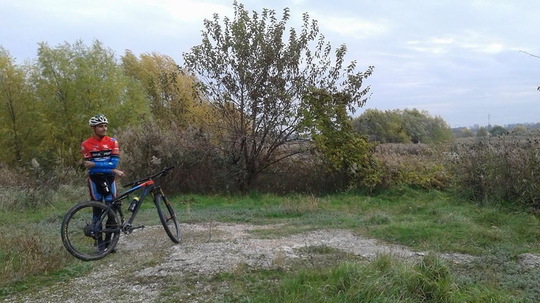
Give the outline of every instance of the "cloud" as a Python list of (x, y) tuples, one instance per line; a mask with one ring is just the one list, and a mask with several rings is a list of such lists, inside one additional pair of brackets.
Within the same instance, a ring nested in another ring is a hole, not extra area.
[(441, 55), (463, 51), (492, 55), (511, 50), (515, 50), (515, 48), (509, 47), (499, 39), (494, 37), (485, 36), (475, 32), (466, 32), (461, 34), (449, 35), (437, 37), (430, 37), (424, 40), (411, 40), (406, 42), (407, 48), (414, 51), (424, 53), (428, 53), (436, 55)]
[(199, 22), (202, 24), (203, 19), (208, 19), (212, 17), (214, 13), (218, 13), (222, 16), (228, 15), (229, 16), (233, 14), (233, 9), (231, 5), (227, 4), (221, 4), (209, 2), (204, 2), (193, 0), (145, 0), (147, 6), (152, 5), (164, 11), (175, 20), (185, 23)]
[(330, 31), (341, 36), (345, 36), (349, 39), (360, 39), (377, 36), (380, 36), (388, 32), (390, 28), (388, 23), (384, 20), (375, 20), (375, 21), (363, 19), (355, 17), (331, 16), (314, 16), (314, 19), (318, 20), (320, 25), (324, 26), (325, 32)]

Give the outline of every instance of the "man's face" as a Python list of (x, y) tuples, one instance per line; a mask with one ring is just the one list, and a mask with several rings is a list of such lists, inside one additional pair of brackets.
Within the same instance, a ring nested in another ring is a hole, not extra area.
[(106, 124), (100, 124), (93, 127), (93, 129), (94, 133), (97, 137), (102, 138), (105, 136), (106, 136), (108, 125)]

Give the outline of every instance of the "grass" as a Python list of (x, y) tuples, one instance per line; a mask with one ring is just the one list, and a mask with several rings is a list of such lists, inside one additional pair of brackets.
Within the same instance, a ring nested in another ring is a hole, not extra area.
[[(381, 256), (374, 262), (356, 262), (355, 257), (336, 258), (336, 252), (327, 247), (313, 248), (309, 253), (311, 262), (323, 262), (324, 266), (309, 264), (298, 264), (285, 272), (278, 266), (274, 271), (256, 270), (243, 271), (219, 277), (233, 287), (224, 301), (237, 302), (537, 302), (540, 298), (540, 290), (536, 289), (540, 281), (540, 271), (536, 268), (525, 268), (518, 261), (518, 255), (526, 252), (540, 253), (540, 233), (538, 217), (525, 212), (505, 207), (482, 207), (437, 191), (419, 191), (408, 189), (400, 189), (373, 196), (346, 194), (321, 197), (309, 196), (289, 196), (283, 197), (259, 195), (242, 197), (218, 196), (213, 197), (192, 195), (183, 197), (184, 222), (200, 222), (208, 220), (238, 222), (283, 224), (283, 228), (257, 231), (259, 236), (276, 237), (320, 228), (346, 228), (362, 235), (412, 247), (417, 250), (437, 253), (450, 252), (465, 253), (479, 256), (473, 263), (464, 265), (446, 264), (441, 260), (431, 255), (413, 265), (390, 256)], [(385, 268), (379, 268), (382, 263), (390, 264)]]
[[(518, 255), (524, 253), (540, 253), (540, 236), (539, 219), (533, 215), (510, 208), (482, 207), (439, 191), (421, 191), (402, 188), (370, 196), (350, 193), (324, 196), (298, 195), (281, 196), (258, 194), (239, 196), (182, 195), (172, 199), (183, 223), (219, 221), (258, 224), (282, 224), (282, 228), (257, 230), (258, 236), (275, 237), (311, 230), (329, 228), (349, 229), (360, 235), (409, 246), (414, 249), (433, 253), (416, 262), (403, 261), (391, 256), (382, 256), (370, 262), (325, 246), (313, 247), (297, 252), (310, 257), (292, 264), (284, 264), (285, 260), (275, 260), (275, 268), (267, 270), (240, 267), (232, 273), (224, 273), (208, 278), (209, 285), (228, 285), (220, 292), (225, 302), (502, 302), (534, 302), (540, 299), (540, 269), (523, 268), (518, 261)], [(45, 285), (88, 273), (93, 263), (77, 261), (64, 250), (59, 237), (59, 227), (63, 215), (72, 203), (61, 201), (30, 210), (0, 208), (0, 293), (0, 297), (24, 289), (33, 284)], [(463, 265), (446, 264), (434, 254), (443, 252), (461, 252), (478, 256), (477, 261)], [(145, 224), (159, 224), (153, 204), (146, 203), (136, 221)], [(179, 286), (173, 282), (163, 296), (171, 296)]]
[[(47, 204), (41, 207), (28, 209), (17, 207), (10, 209), (0, 207), (0, 253), (0, 297), (19, 291), (30, 288), (36, 283), (45, 284), (60, 281), (88, 273), (93, 267), (92, 262), (82, 262), (72, 257), (63, 246), (60, 236), (60, 226), (64, 215), (74, 203), (67, 201), (59, 201), (54, 204)], [(135, 223), (149, 225), (161, 224), (151, 200), (147, 200), (137, 217)]]
[(308, 303), (315, 302), (509, 302), (535, 302), (534, 298), (517, 297), (510, 292), (491, 284), (464, 278), (460, 273), (456, 274), (452, 268), (436, 255), (430, 254), (412, 263), (390, 255), (380, 255), (370, 263), (327, 246), (305, 247), (301, 254), (308, 254), (310, 258), (298, 259), (286, 270), (280, 267), (262, 270), (246, 267), (239, 267), (233, 272), (217, 274), (202, 282), (211, 291), (217, 292), (224, 288), (228, 290), (215, 301), (224, 302), (255, 302), (259, 303), (282, 302)]
[(55, 281), (60, 281), (87, 273), (92, 268), (91, 264), (85, 264), (74, 261), (63, 247), (60, 238), (60, 226), (62, 217), (59, 212), (63, 208), (59, 205), (55, 207), (49, 206), (36, 210), (28, 210), (0, 211), (0, 219), (3, 223), (0, 228), (0, 296), (30, 288), (37, 284), (46, 285)]
[[(284, 196), (262, 195), (238, 197), (232, 196), (208, 196), (188, 195), (180, 198), (183, 222), (223, 221), (234, 222), (247, 222), (255, 224), (285, 223), (291, 232), (323, 228), (342, 228), (351, 229), (360, 234), (398, 244), (406, 245), (418, 250), (427, 250), (437, 252), (457, 252), (478, 255), (487, 254), (502, 247), (514, 254), (527, 252), (540, 253), (540, 222), (537, 216), (508, 208), (483, 207), (460, 200), (445, 193), (436, 191), (415, 191), (408, 188), (384, 193), (376, 196), (367, 196), (351, 194), (343, 194), (320, 197), (310, 196)], [(282, 229), (276, 232), (284, 233)]]
[(336, 265), (323, 268), (298, 268), (294, 271), (283, 272), (269, 271), (260, 271), (244, 272), (232, 276), (220, 277), (232, 285), (233, 289), (224, 301), (237, 302), (346, 302), (517, 302), (513, 297), (495, 288), (487, 288), (478, 284), (459, 285), (447, 265), (435, 256), (428, 256), (414, 263), (401, 261), (388, 255), (382, 255), (370, 263), (362, 262), (344, 262)]

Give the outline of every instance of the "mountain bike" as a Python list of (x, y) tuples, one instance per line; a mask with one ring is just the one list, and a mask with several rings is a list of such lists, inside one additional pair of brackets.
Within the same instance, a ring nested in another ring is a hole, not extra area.
[[(147, 177), (122, 185), (130, 188), (115, 198), (112, 202), (98, 201), (87, 201), (81, 202), (69, 209), (63, 219), (61, 227), (61, 238), (66, 249), (75, 257), (82, 260), (88, 261), (101, 259), (114, 251), (121, 233), (129, 234), (137, 229), (144, 228), (144, 225), (134, 226), (134, 221), (141, 206), (147, 196), (152, 195), (158, 215), (168, 237), (175, 243), (180, 243), (180, 226), (175, 212), (171, 204), (156, 181), (156, 178), (166, 176), (173, 167), (168, 167), (159, 172)], [(132, 214), (126, 219), (122, 210), (122, 202), (139, 189), (141, 191), (140, 198), (134, 197), (128, 209)]]

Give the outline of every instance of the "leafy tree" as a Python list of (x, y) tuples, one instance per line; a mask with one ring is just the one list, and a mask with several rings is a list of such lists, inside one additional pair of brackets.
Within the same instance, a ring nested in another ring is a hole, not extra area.
[(526, 126), (524, 125), (517, 125), (512, 129), (512, 133), (518, 135), (523, 135), (528, 133), (528, 130)]
[(422, 142), (427, 143), (444, 142), (452, 139), (453, 135), (449, 126), (441, 117), (433, 117), (426, 111), (421, 111), (417, 109), (405, 109), (402, 113), (402, 118), (404, 127), (409, 136), (414, 143)]
[(40, 117), (35, 98), (28, 79), (28, 68), (16, 66), (13, 59), (6, 50), (0, 47), (0, 143), (2, 147), (0, 150), (0, 162), (7, 164), (13, 164), (21, 165), (28, 164), (30, 159), (35, 156), (35, 146), (39, 145), (40, 136), (41, 132), (35, 130), (40, 129), (39, 121)]
[(43, 153), (50, 156), (49, 160), (61, 159), (67, 164), (72, 165), (80, 162), (79, 146), (83, 139), (89, 135), (89, 130), (86, 122), (90, 116), (100, 113), (106, 114), (109, 118), (113, 127), (134, 123), (144, 118), (147, 106), (143, 91), (138, 82), (129, 77), (125, 76), (112, 51), (103, 47), (99, 41), (95, 41), (91, 47), (86, 46), (81, 40), (72, 45), (68, 43), (52, 48), (45, 43), (40, 44), (38, 51), (37, 71), (34, 80), (37, 86), (39, 98), (43, 105), (46, 122), (47, 136), (43, 146)]
[(461, 138), (465, 138), (474, 137), (474, 133), (470, 128), (464, 127), (460, 127), (462, 128), (455, 129), (453, 130), (455, 137)]
[(486, 128), (484, 127), (480, 127), (477, 132), (476, 135), (478, 137), (487, 137), (489, 134)]
[(363, 80), (372, 74), (372, 66), (364, 72), (355, 72), (356, 65), (354, 61), (344, 68), (346, 49), (344, 44), (335, 50), (335, 58), (331, 55), (332, 49), (319, 32), (318, 24), (304, 12), (302, 30), (289, 29), (287, 38), (287, 23), (290, 17), (289, 9), (285, 8), (279, 21), (274, 10), (264, 9), (260, 14), (255, 11), (250, 15), (243, 5), (234, 1), (234, 19), (224, 17), (221, 21), (218, 14), (214, 14), (213, 19), (204, 21), (205, 28), (202, 33), (202, 43), (184, 54), (185, 65), (201, 79), (201, 88), (215, 107), (223, 136), (223, 149), (231, 164), (238, 168), (240, 187), (247, 188), (259, 173), (278, 161), (301, 152), (306, 144), (294, 144), (305, 129), (303, 122), (304, 96), (314, 88), (323, 90), (332, 95), (342, 95), (340, 99), (349, 110), (364, 105), (369, 88), (362, 88)]
[(384, 143), (406, 143), (411, 142), (411, 139), (404, 128), (400, 112), (398, 111), (382, 111), (374, 109), (368, 109), (359, 117), (353, 120), (354, 129), (359, 133), (368, 137), (369, 141)]
[(349, 115), (347, 109), (347, 96), (340, 94), (332, 94), (320, 89), (314, 89), (305, 95), (305, 102), (306, 106), (303, 115), (305, 117), (304, 124), (310, 131), (310, 135), (316, 147), (322, 154), (324, 158), (332, 170), (336, 170), (341, 172), (349, 178), (348, 183), (352, 185), (359, 184), (363, 186), (372, 187), (377, 184), (377, 177), (371, 150), (373, 146), (369, 144), (365, 138), (360, 136), (354, 129), (352, 125), (352, 119)]
[(501, 136), (507, 134), (507, 129), (501, 126), (497, 125), (493, 127), (489, 130), (489, 133), (493, 136)]
[(196, 101), (197, 97), (195, 89), (196, 78), (185, 73), (175, 61), (171, 57), (157, 53), (147, 54), (142, 54), (138, 59), (131, 51), (127, 51), (122, 58), (122, 65), (125, 71), (126, 75), (136, 78), (142, 85), (146, 92), (149, 105), (155, 120), (163, 125), (169, 125), (173, 123), (180, 126), (186, 126), (194, 119), (193, 115), (203, 115), (204, 111), (195, 109), (201, 104)]
[(452, 130), (442, 118), (438, 117), (433, 117), (426, 111), (421, 111), (417, 109), (406, 109), (404, 110), (389, 110), (385, 111), (373, 110), (368, 110), (356, 119), (354, 121), (354, 127), (359, 133), (367, 135), (370, 140), (385, 143), (420, 143), (434, 143), (452, 140), (453, 136)]

